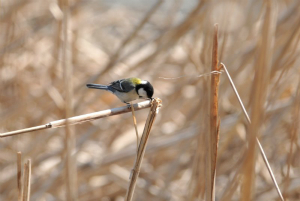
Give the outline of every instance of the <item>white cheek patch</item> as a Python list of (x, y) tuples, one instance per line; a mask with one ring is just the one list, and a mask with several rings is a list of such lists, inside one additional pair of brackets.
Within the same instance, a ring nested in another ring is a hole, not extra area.
[(149, 82), (144, 80), (143, 80), (142, 79), (141, 84), (147, 84)]
[(148, 98), (147, 93), (143, 88), (140, 88), (138, 91), (139, 96), (140, 96), (144, 98)]

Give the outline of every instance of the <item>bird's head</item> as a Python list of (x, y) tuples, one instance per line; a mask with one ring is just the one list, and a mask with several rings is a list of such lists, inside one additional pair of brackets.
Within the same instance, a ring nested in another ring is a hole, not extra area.
[(136, 86), (136, 91), (139, 96), (139, 98), (146, 99), (152, 99), (152, 97), (154, 93), (154, 89), (153, 87), (150, 83), (150, 82), (144, 80), (142, 81), (138, 84)]

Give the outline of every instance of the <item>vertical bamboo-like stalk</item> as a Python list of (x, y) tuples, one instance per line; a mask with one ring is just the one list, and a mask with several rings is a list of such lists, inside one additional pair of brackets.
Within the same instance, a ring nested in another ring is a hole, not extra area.
[[(73, 94), (73, 90), (72, 77), (73, 71), (71, 63), (71, 51), (69, 39), (68, 34), (68, 24), (70, 12), (69, 7), (69, 0), (61, 0), (61, 6), (63, 13), (63, 22), (62, 33), (63, 37), (62, 56), (62, 63), (64, 75), (65, 97), (65, 118), (67, 119), (73, 116), (73, 104), (72, 100)], [(77, 192), (77, 181), (76, 162), (74, 153), (75, 147), (75, 137), (74, 130), (69, 125), (67, 121), (65, 129), (66, 133), (65, 140), (65, 147), (66, 167), (65, 171), (66, 179), (66, 197), (68, 201), (73, 201), (78, 199)]]
[(31, 161), (32, 160), (28, 159), (27, 163), (24, 164), (24, 180), (23, 178), (24, 184), (23, 197), (23, 201), (29, 201), (30, 199), (30, 191), (31, 187), (30, 189), (31, 177)]
[(147, 119), (142, 136), (140, 142), (138, 149), (138, 151), (134, 166), (131, 172), (130, 179), (130, 181), (125, 198), (126, 201), (131, 201), (133, 196), (134, 191), (140, 170), (141, 165), (144, 155), (150, 132), (155, 119), (156, 115), (158, 112), (161, 105), (161, 100), (159, 99), (154, 99), (151, 106)]
[(17, 154), (17, 176), (18, 192), (18, 201), (22, 201), (23, 197), (22, 199), (23, 192), (22, 189), (23, 191), (22, 178), (22, 154), (23, 153), (19, 152)]
[(265, 18), (262, 29), (262, 36), (260, 39), (258, 57), (257, 63), (255, 65), (255, 75), (252, 88), (251, 99), (250, 106), (251, 104), (251, 114), (250, 118), (252, 122), (248, 129), (248, 148), (247, 152), (243, 166), (243, 176), (241, 192), (241, 201), (248, 201), (253, 200), (253, 196), (255, 193), (254, 183), (255, 181), (255, 163), (257, 155), (256, 143), (259, 136), (260, 128), (264, 119), (264, 106), (266, 98), (266, 94), (270, 73), (271, 58), (273, 41), (275, 36), (275, 26), (277, 18), (274, 15), (274, 9), (271, 8), (271, 2), (267, 0), (266, 5), (266, 11)]
[[(215, 201), (215, 180), (216, 170), (217, 150), (219, 134), (219, 128), (218, 105), (218, 96), (219, 78), (219, 74), (212, 74), (211, 78), (210, 105), (210, 133), (206, 137), (207, 154), (206, 157), (206, 200), (211, 201)], [(213, 43), (212, 54), (212, 62), (211, 71), (219, 71), (218, 62), (218, 26), (219, 25), (215, 24), (214, 29)]]

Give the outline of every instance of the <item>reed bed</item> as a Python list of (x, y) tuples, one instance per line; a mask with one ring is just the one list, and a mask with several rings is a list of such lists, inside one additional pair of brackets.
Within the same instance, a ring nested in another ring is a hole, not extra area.
[[(299, 56), (300, 22), (300, 0), (259, 1), (204, 1), (133, 1), (119, 2), (73, 0), (46, 1), (2, 0), (0, 6), (0, 91), (0, 133), (33, 127), (65, 118), (125, 106), (110, 93), (102, 91), (88, 90), (85, 85), (92, 82), (105, 84), (111, 81), (132, 76), (146, 79), (154, 85), (155, 96), (162, 100), (163, 105), (151, 129), (151, 133), (144, 154), (143, 162), (139, 166), (138, 177), (134, 177), (135, 188), (132, 200), (177, 201), (224, 200), (281, 200), (263, 158), (259, 153), (258, 139), (264, 151), (285, 201), (300, 200), (299, 118), (300, 114), (300, 60)], [(131, 109), (127, 108), (125, 113), (61, 128), (41, 130), (23, 134), (0, 138), (0, 200), (68, 200), (91, 201), (124, 200), (130, 184), (129, 178), (137, 156), (135, 127), (132, 121)], [(218, 106), (215, 127), (219, 125), (215, 177), (208, 182), (206, 158), (213, 156), (207, 150), (207, 137), (211, 132), (211, 86), (216, 75), (206, 74), (217, 69), (213, 68), (212, 60), (214, 23), (218, 23), (218, 61), (224, 63), (245, 107), (244, 112), (225, 73), (219, 74)], [(138, 133), (142, 134), (149, 109), (135, 110)], [(250, 124), (245, 116), (245, 111), (249, 112)], [(214, 179), (214, 189), (207, 190)], [(207, 192), (213, 192), (213, 196), (207, 196)], [(24, 170), (22, 162), (26, 164)]]

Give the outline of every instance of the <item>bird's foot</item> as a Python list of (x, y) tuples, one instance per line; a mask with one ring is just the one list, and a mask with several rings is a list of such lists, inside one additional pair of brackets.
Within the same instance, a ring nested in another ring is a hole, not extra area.
[(131, 105), (132, 104), (128, 103), (125, 102), (127, 106), (128, 109), (131, 109)]

